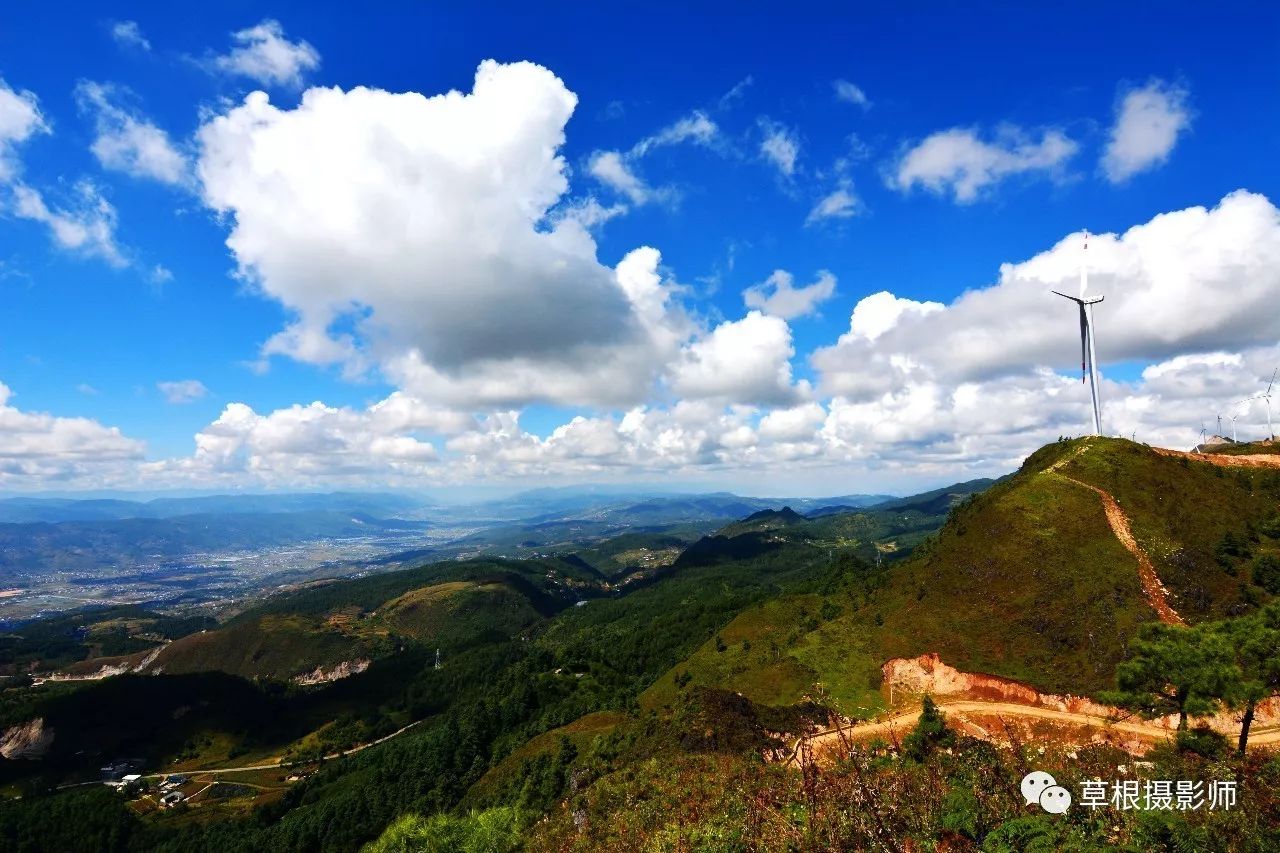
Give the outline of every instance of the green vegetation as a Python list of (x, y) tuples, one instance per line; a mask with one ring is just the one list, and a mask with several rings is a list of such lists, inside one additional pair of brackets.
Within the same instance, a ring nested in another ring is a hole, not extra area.
[(1177, 714), (1179, 737), (1186, 733), (1188, 715), (1207, 715), (1224, 707), (1243, 711), (1237, 751), (1242, 758), (1246, 752), (1251, 726), (1258, 703), (1280, 691), (1280, 602), (1273, 602), (1249, 616), (1187, 628), (1163, 625), (1146, 625), (1134, 645), (1131, 659), (1121, 665), (1118, 672), (1119, 691), (1110, 698), (1118, 704), (1132, 708), (1149, 717)]
[(1178, 732), (1185, 732), (1189, 715), (1202, 716), (1212, 712), (1218, 700), (1225, 698), (1241, 675), (1233, 666), (1231, 650), (1224, 632), (1212, 630), (1207, 626), (1188, 628), (1148, 622), (1140, 631), (1131, 648), (1131, 658), (1118, 667), (1119, 692), (1113, 695), (1115, 704), (1134, 709), (1149, 719), (1174, 714), (1178, 717)]
[(285, 616), (265, 615), (254, 619), (241, 620), (218, 630), (194, 634), (166, 646), (155, 659), (148, 670), (173, 674), (220, 671), (246, 678), (265, 677), (285, 680), (318, 667), (330, 667), (341, 661), (367, 657), (373, 653), (372, 646), (318, 619), (294, 615)]
[[(1118, 684), (1128, 704), (1150, 715), (1235, 707), (1246, 717), (1280, 682), (1280, 604), (1270, 602), (1271, 556), (1280, 554), (1280, 475), (1263, 469), (1221, 469), (1108, 438), (1052, 444), (1030, 457), (1019, 472), (980, 493), (960, 486), (878, 508), (802, 516), (782, 510), (758, 512), (690, 543), (685, 532), (647, 530), (553, 548), (541, 559), (456, 561), (313, 587), (265, 601), (218, 628), (174, 643), (164, 652), (185, 666), (238, 672), (117, 678), (79, 687), (51, 685), (0, 692), (0, 710), (10, 722), (42, 715), (59, 733), (46, 760), (3, 767), (26, 796), (0, 808), (4, 838), (28, 837), (48, 811), (114, 833), (101, 849), (176, 851), (473, 849), (526, 850), (1104, 849), (1276, 849), (1280, 763), (1252, 753), (1226, 754), (1220, 737), (1187, 727), (1177, 744), (1156, 749), (1142, 778), (1240, 779), (1240, 806), (1233, 812), (1038, 814), (1021, 802), (1016, 782), (1033, 764), (1075, 792), (1081, 779), (1132, 775), (1130, 757), (1104, 745), (1068, 752), (1048, 744), (996, 746), (960, 735), (931, 701), (902, 744), (845, 744), (834, 764), (784, 767), (796, 734), (840, 717), (866, 717), (885, 707), (880, 668), (886, 660), (935, 652), (953, 667), (1025, 681), (1044, 691), (1098, 696)], [(304, 781), (249, 781), (217, 805), (139, 816), (118, 799), (47, 790), (118, 755), (140, 755), (154, 768), (224, 763), (233, 751), (245, 764), (282, 754), (308, 764)], [(1161, 627), (1142, 590), (1134, 557), (1115, 536), (1099, 495), (1081, 482), (1113, 493), (1191, 628)], [(359, 654), (373, 660), (366, 672), (310, 689), (275, 681)], [(319, 759), (417, 722), (397, 737), (341, 759)], [(572, 533), (572, 523), (556, 521), (544, 541)], [(112, 720), (74, 732), (76, 715), (104, 719)], [(245, 806), (250, 783), (272, 788)]]
[(1114, 748), (1003, 747), (957, 735), (953, 745), (916, 760), (890, 745), (850, 746), (848, 757), (827, 767), (808, 762), (799, 772), (728, 753), (672, 753), (663, 760), (634, 762), (605, 776), (552, 812), (551, 819), (532, 827), (524, 848), (528, 852), (617, 850), (734, 850), (775, 852), (806, 850), (978, 850), (1007, 852), (1224, 850), (1265, 853), (1280, 843), (1274, 816), (1280, 812), (1280, 761), (1252, 760), (1243, 770), (1236, 808), (1157, 811), (1073, 808), (1065, 815), (1051, 815), (1024, 804), (1016, 783), (1030, 769), (1047, 771), (1078, 798), (1083, 779), (1125, 780), (1182, 779), (1209, 782), (1231, 780), (1230, 771), (1219, 762), (1164, 747), (1147, 756), (1151, 766), (1137, 769), (1128, 755)]
[(916, 726), (903, 741), (902, 754), (908, 759), (923, 763), (939, 748), (952, 746), (955, 741), (954, 733), (946, 727), (945, 716), (937, 707), (930, 696), (926, 696), (923, 701), (922, 711)]
[(1280, 443), (1261, 441), (1259, 442), (1243, 442), (1214, 445), (1206, 447), (1203, 452), (1215, 454), (1230, 455), (1280, 454)]
[(1141, 445), (1117, 439), (1091, 439), (1089, 451), (1073, 457), (1059, 470), (1064, 474), (1111, 492), (1130, 519), (1134, 536), (1151, 559), (1161, 580), (1173, 595), (1174, 606), (1184, 618), (1193, 621), (1236, 615), (1256, 605), (1263, 590), (1249, 583), (1250, 555), (1280, 554), (1280, 541), (1263, 531), (1280, 532), (1270, 525), (1280, 504), (1280, 469), (1219, 466), (1208, 462), (1157, 454)]
[(79, 661), (106, 656), (123, 656), (154, 648), (162, 639), (176, 639), (217, 624), (213, 619), (203, 616), (182, 617), (161, 615), (136, 606), (85, 609), (13, 626), (8, 633), (0, 634), (0, 674), (13, 674), (35, 665), (45, 669), (62, 668)]
[(426, 818), (416, 815), (407, 815), (397, 820), (375, 841), (362, 848), (362, 853), (509, 853), (520, 849), (524, 821), (518, 811), (508, 808), (497, 808), (480, 812), (474, 812), (461, 816), (442, 814)]

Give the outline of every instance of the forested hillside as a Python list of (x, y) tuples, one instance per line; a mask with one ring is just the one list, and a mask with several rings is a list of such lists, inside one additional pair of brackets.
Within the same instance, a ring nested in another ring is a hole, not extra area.
[[(457, 561), (319, 586), (262, 602), (219, 628), (170, 642), (148, 672), (86, 684), (5, 691), (3, 713), (8, 725), (39, 716), (56, 734), (44, 758), (0, 762), (20, 799), (0, 809), (0, 838), (41, 837), (26, 849), (208, 850), (355, 850), (387, 833), (374, 849), (464, 849), (468, 839), (496, 839), (488, 849), (798, 849), (818, 838), (859, 847), (878, 832), (842, 815), (879, 813), (892, 838), (952, 836), (961, 849), (1099, 844), (1107, 833), (1083, 818), (1056, 826), (1022, 813), (1006, 789), (1027, 759), (1023, 741), (981, 743), (940, 712), (911, 743), (869, 743), (835, 764), (761, 763), (796, 751), (798, 734), (885, 713), (897, 701), (882, 688), (885, 662), (932, 653), (963, 671), (1001, 676), (1042, 691), (1108, 698), (1149, 627), (1255, 619), (1277, 591), (1270, 565), (1280, 551), (1280, 472), (1266, 467), (1224, 468), (1114, 439), (1054, 443), (1031, 456), (1016, 474), (988, 488), (962, 486), (873, 510), (805, 515), (787, 509), (759, 511), (694, 542), (651, 534), (625, 536), (538, 560)], [(165, 811), (93, 789), (47, 792), (118, 755), (139, 755), (148, 767), (199, 771), (239, 766), (240, 793)], [(1127, 821), (1117, 837), (1140, 846), (1224, 830), (1213, 818), (1181, 817), (1162, 828)], [(1228, 753), (1209, 735), (1151, 755), (1169, 772), (1203, 772)], [(1066, 780), (1126, 760), (1110, 742), (1045, 756)], [(1240, 767), (1251, 810), (1266, 806), (1266, 781), (1279, 771), (1253, 751)], [(289, 682), (302, 672), (356, 658), (369, 662), (360, 673), (310, 687)], [(1261, 849), (1277, 828), (1266, 822), (1230, 827), (1240, 849)], [(48, 821), (55, 814), (80, 815), (92, 848)], [(76, 726), (102, 708), (112, 708), (111, 725)]]

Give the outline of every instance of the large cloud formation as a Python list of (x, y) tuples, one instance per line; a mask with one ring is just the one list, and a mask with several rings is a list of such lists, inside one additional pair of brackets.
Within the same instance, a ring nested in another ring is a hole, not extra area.
[(369, 89), (310, 89), (295, 110), (281, 110), (259, 91), (200, 129), (199, 173), (205, 201), (233, 223), (228, 243), (242, 274), (296, 315), (296, 320), (265, 344), (264, 355), (281, 354), (316, 364), (338, 364), (356, 374), (372, 366), (419, 396), (456, 405), (517, 405), (540, 399), (565, 403), (633, 402), (641, 398), (684, 336), (659, 277), (657, 252), (639, 249), (612, 269), (598, 262), (594, 241), (577, 216), (549, 216), (568, 188), (566, 164), (559, 151), (577, 99), (552, 72), (530, 63), (503, 65), (488, 60), (479, 67), (472, 92), (426, 96)]
[[(5, 485), (32, 482), (167, 484), (299, 486), (438, 483), (549, 478), (563, 481), (602, 477), (713, 477), (746, 490), (863, 488), (898, 489), (1008, 471), (1038, 445), (1087, 429), (1087, 387), (1079, 382), (1077, 330), (1071, 308), (1048, 291), (1073, 286), (1082, 260), (1082, 236), (1076, 233), (1026, 261), (1004, 265), (995, 284), (969, 291), (948, 305), (877, 292), (860, 300), (851, 311), (848, 332), (811, 356), (818, 386), (792, 379), (790, 330), (783, 319), (753, 311), (681, 343), (662, 374), (675, 399), (665, 405), (636, 404), (608, 413), (575, 416), (542, 437), (522, 426), (520, 408), (453, 406), (403, 390), (363, 409), (312, 403), (261, 413), (235, 402), (197, 435), (194, 455), (138, 465), (142, 445), (93, 422), (20, 412), (7, 405), (8, 390), (0, 387), (0, 432), (11, 435), (0, 475)], [(1090, 289), (1108, 296), (1097, 312), (1105, 431), (1165, 446), (1189, 446), (1220, 414), (1246, 438), (1258, 438), (1266, 423), (1262, 404), (1235, 402), (1259, 392), (1280, 360), (1280, 319), (1270, 308), (1280, 294), (1280, 212), (1263, 196), (1237, 191), (1212, 208), (1190, 208), (1158, 216), (1121, 234), (1094, 235), (1089, 244)], [(669, 295), (655, 271), (657, 251), (645, 248), (630, 254), (613, 273), (638, 322), (666, 315)], [(1122, 379), (1107, 375), (1116, 363), (1146, 365)]]
[[(191, 456), (143, 462), (144, 445), (96, 422), (20, 411), (0, 384), (0, 487), (102, 485), (414, 486), (481, 479), (711, 476), (742, 489), (894, 489), (1007, 471), (1037, 445), (1087, 428), (1087, 388), (1080, 383), (1074, 309), (1049, 291), (1073, 289), (1084, 259), (1082, 234), (1067, 234), (1031, 258), (1001, 265), (992, 283), (956, 282), (966, 291), (948, 305), (881, 290), (874, 282), (842, 282), (841, 290), (869, 293), (851, 306), (847, 331), (799, 364), (790, 323), (836, 304), (835, 278), (825, 272), (803, 287), (783, 270), (743, 292), (744, 315), (709, 323), (681, 304), (686, 294), (655, 248), (642, 246), (604, 263), (590, 229), (618, 211), (572, 193), (562, 146), (577, 99), (553, 73), (531, 63), (484, 62), (470, 91), (428, 96), (368, 89), (312, 88), (286, 110), (258, 91), (205, 122), (197, 136), (196, 185), (203, 201), (222, 218), (237, 274), (290, 315), (259, 353), (386, 379), (396, 391), (363, 408), (312, 402), (262, 412), (236, 401), (197, 433)], [(1280, 212), (1266, 197), (1240, 190), (1215, 204), (1163, 213), (1120, 234), (1096, 235), (1087, 250), (1091, 289), (1107, 297), (1097, 310), (1105, 430), (1168, 446), (1188, 446), (1214, 414), (1236, 415), (1241, 437), (1257, 437), (1266, 420), (1261, 404), (1233, 405), (1259, 390), (1280, 358)], [(985, 141), (970, 130), (936, 134), (903, 155), (895, 181), (974, 202), (996, 183), (1020, 174), (1053, 174), (1073, 157), (1076, 144), (1052, 129), (1034, 136), (1007, 127)], [(18, 147), (47, 129), (33, 95), (0, 86), (0, 180), (10, 204), (47, 224), (67, 246), (77, 237), (69, 218), (23, 182)], [(630, 163), (655, 146), (716, 140), (716, 125), (697, 113), (635, 146)], [(525, 407), (540, 401), (574, 408), (559, 427), (536, 431), (522, 423)], [(122, 168), (148, 175), (136, 145), (123, 148)], [(172, 389), (184, 400), (200, 389), (181, 382)], [(130, 127), (113, 113), (107, 131)]]
[[(1075, 286), (1084, 254), (1082, 234), (1072, 234), (1027, 261), (1002, 265), (996, 283), (967, 291), (948, 306), (879, 292), (860, 299), (851, 312), (848, 332), (811, 356), (819, 386), (793, 381), (790, 369), (791, 338), (784, 321), (754, 311), (686, 345), (669, 375), (680, 400), (664, 408), (637, 406), (619, 415), (577, 416), (542, 438), (523, 429), (515, 409), (476, 417), (426, 403), (403, 391), (363, 412), (296, 407), (259, 417), (231, 407), (200, 439), (193, 470), (246, 471), (266, 480), (283, 472), (352, 471), (353, 448), (385, 478), (409, 471), (433, 481), (536, 477), (581, 478), (619, 473), (700, 476), (715, 473), (741, 485), (766, 474), (774, 489), (784, 477), (796, 482), (870, 481), (882, 489), (1006, 472), (1042, 443), (1087, 430), (1088, 392), (1079, 377), (1077, 328), (1071, 306), (1049, 292)], [(1230, 194), (1212, 208), (1195, 207), (1163, 214), (1119, 234), (1093, 235), (1088, 248), (1091, 291), (1107, 295), (1097, 310), (1105, 431), (1164, 446), (1187, 447), (1222, 414), (1226, 432), (1234, 415), (1241, 439), (1261, 437), (1266, 422), (1263, 404), (1236, 402), (1259, 392), (1280, 360), (1280, 316), (1270, 308), (1280, 296), (1280, 211), (1263, 196), (1242, 191)], [(1106, 376), (1117, 362), (1144, 365), (1131, 379)], [(388, 443), (427, 434), (438, 436), (430, 445)], [(655, 280), (647, 279), (654, 304), (660, 301)], [(649, 270), (652, 259), (638, 258), (637, 270)]]
[(1073, 307), (1049, 291), (1074, 292), (1082, 264), (1089, 268), (1090, 291), (1105, 295), (1105, 302), (1096, 308), (1099, 356), (1105, 362), (1161, 360), (1188, 352), (1231, 351), (1275, 343), (1280, 337), (1280, 314), (1273, 309), (1280, 290), (1280, 212), (1263, 196), (1243, 191), (1230, 194), (1214, 208), (1195, 207), (1160, 215), (1123, 233), (1091, 236), (1085, 258), (1083, 233), (1068, 235), (1050, 249), (1022, 263), (1002, 265), (998, 281), (991, 287), (969, 291), (944, 309), (934, 303), (898, 303), (890, 323), (880, 318), (871, 331), (858, 325), (866, 305), (885, 296), (870, 296), (854, 310), (852, 328), (833, 346), (819, 350), (813, 357), (829, 393), (847, 395), (878, 393), (925, 375), (955, 382), (1013, 374), (1038, 364), (1067, 369), (1078, 364), (1078, 330)]

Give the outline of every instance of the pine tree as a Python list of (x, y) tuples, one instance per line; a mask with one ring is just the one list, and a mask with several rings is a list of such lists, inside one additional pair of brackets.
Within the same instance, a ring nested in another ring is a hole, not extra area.
[(1231, 649), (1223, 633), (1203, 627), (1188, 628), (1157, 623), (1143, 625), (1131, 647), (1132, 658), (1117, 668), (1118, 692), (1109, 697), (1117, 704), (1133, 709), (1145, 717), (1152, 718), (1173, 714), (1178, 716), (1178, 731), (1186, 731), (1188, 717), (1211, 713), (1223, 699), (1230, 695), (1241, 676)]

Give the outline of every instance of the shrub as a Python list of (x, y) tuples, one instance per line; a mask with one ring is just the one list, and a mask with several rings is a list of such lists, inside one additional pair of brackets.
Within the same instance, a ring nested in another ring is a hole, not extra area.
[(1217, 759), (1226, 754), (1228, 747), (1227, 739), (1221, 734), (1204, 725), (1179, 732), (1176, 738), (1176, 745), (1181, 751), (1194, 753), (1208, 759)]
[(931, 697), (925, 696), (923, 704), (922, 712), (915, 729), (903, 740), (903, 751), (905, 756), (915, 761), (922, 762), (938, 747), (951, 745), (954, 741), (954, 733), (946, 727), (945, 716), (937, 707)]
[(1272, 554), (1264, 554), (1257, 557), (1252, 564), (1251, 571), (1253, 583), (1261, 587), (1273, 595), (1280, 595), (1280, 559)]

